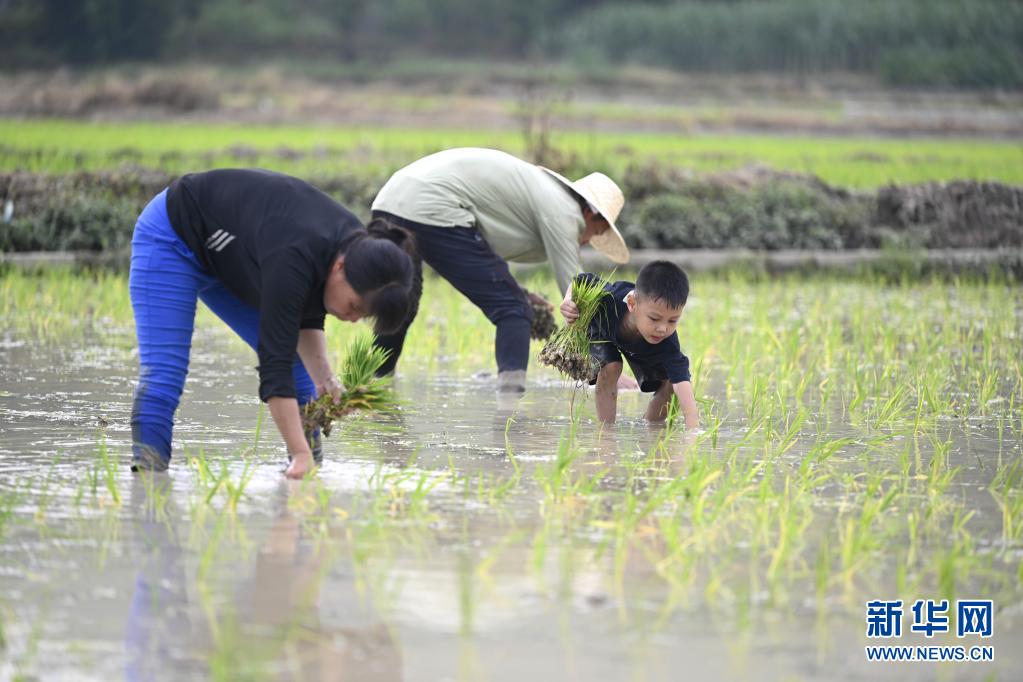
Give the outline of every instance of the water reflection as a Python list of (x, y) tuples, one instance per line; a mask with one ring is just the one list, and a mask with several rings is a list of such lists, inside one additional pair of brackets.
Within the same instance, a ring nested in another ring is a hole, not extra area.
[(185, 558), (176, 527), (171, 521), (177, 514), (169, 479), (166, 475), (155, 475), (148, 482), (137, 476), (131, 482), (129, 505), (141, 553), (137, 558), (139, 569), (135, 579), (125, 630), (125, 647), (127, 658), (125, 678), (132, 681), (166, 679), (170, 670), (184, 675), (189, 669), (196, 674), (202, 663), (187, 655), (198, 642), (189, 608), (188, 581), (185, 569)]
[[(184, 551), (174, 522), (179, 510), (166, 498), (173, 495), (167, 475), (155, 474), (153, 483), (136, 476), (131, 485), (131, 507), (142, 549), (125, 631), (127, 680), (181, 679), (193, 676), (232, 679), (241, 671), (262, 678), (385, 682), (402, 678), (402, 659), (390, 628), (380, 621), (361, 626), (342, 626), (323, 617), (325, 599), (334, 604), (359, 601), (353, 582), (333, 583), (329, 596), (323, 589), (344, 545), (342, 537), (332, 537), (330, 542), (306, 536), (300, 515), (292, 511), (291, 496), (304, 494), (299, 483), (283, 482), (267, 503), (274, 509), (272, 522), (255, 554), (251, 571), (230, 588), (234, 596), (229, 604), (203, 594), (211, 587), (188, 581)], [(337, 594), (338, 585), (350, 592), (346, 595)]]

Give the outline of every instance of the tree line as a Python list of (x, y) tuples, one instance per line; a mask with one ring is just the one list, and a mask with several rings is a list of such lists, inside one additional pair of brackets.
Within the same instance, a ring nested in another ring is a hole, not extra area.
[(323, 0), (0, 0), (0, 64), (9, 69), (179, 60), (248, 63), (280, 58), (322, 59), (373, 64), (398, 58), (445, 57), (502, 60), (560, 60), (595, 69), (631, 63), (694, 72), (774, 72), (804, 74), (843, 72), (871, 74), (890, 84), (966, 87), (1023, 87), (1023, 2), (1012, 0), (647, 0), (638, 3), (615, 0)]

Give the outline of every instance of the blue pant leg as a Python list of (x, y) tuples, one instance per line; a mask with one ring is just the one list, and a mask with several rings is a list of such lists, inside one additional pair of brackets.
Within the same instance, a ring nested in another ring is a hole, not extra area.
[(523, 291), (510, 272), (507, 262), (495, 253), (476, 228), (441, 227), (406, 224), (417, 236), (417, 248), (423, 260), (477, 306), (496, 327), (495, 354), (499, 371), (525, 370), (528, 366), (531, 324), (533, 311)]
[(132, 412), (133, 455), (137, 461), (155, 456), (166, 463), (170, 460), (174, 413), (178, 406), (187, 374), (198, 289), (212, 277), (203, 270), (171, 227), (166, 210), (166, 191), (151, 201), (140, 215), (133, 234), (129, 286), (138, 339), (140, 371)]
[[(258, 310), (238, 299), (220, 281), (213, 281), (199, 291), (199, 298), (222, 320), (254, 350), (258, 350), (259, 322), (259, 314)], [(293, 374), (298, 402), (302, 405), (316, 397), (315, 385), (297, 354), (293, 366)]]

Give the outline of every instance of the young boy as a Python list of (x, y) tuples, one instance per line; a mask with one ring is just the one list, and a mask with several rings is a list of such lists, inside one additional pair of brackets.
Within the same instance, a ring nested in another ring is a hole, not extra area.
[[(595, 381), (597, 416), (604, 423), (614, 423), (616, 416), (617, 382), (623, 368), (623, 354), (640, 386), (640, 391), (654, 393), (645, 415), (647, 421), (658, 422), (666, 420), (668, 405), (672, 394), (676, 395), (689, 431), (699, 427), (699, 417), (692, 386), (688, 358), (681, 352), (676, 330), (689, 293), (689, 283), (686, 275), (678, 266), (666, 261), (654, 261), (641, 268), (635, 284), (625, 281), (613, 282), (604, 287), (608, 294), (601, 300), (601, 307), (590, 326), (591, 354), (601, 367)], [(567, 322), (571, 323), (578, 319), (579, 311), (572, 299), (570, 286), (560, 308)], [(576, 279), (597, 280), (596, 275), (581, 273)]]

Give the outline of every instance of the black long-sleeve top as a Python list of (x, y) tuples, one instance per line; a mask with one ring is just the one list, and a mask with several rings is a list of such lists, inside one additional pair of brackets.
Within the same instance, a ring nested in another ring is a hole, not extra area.
[(185, 175), (168, 187), (167, 210), (173, 228), (196, 256), (200, 264), (219, 279), (230, 292), (259, 311), (259, 395), (264, 402), (271, 397), (297, 397), (292, 372), (300, 328), (323, 329), (326, 310), (323, 303), (324, 286), (332, 264), (341, 246), (363, 226), (357, 217), (323, 192), (299, 179), (269, 171), (250, 169), (225, 169)]

